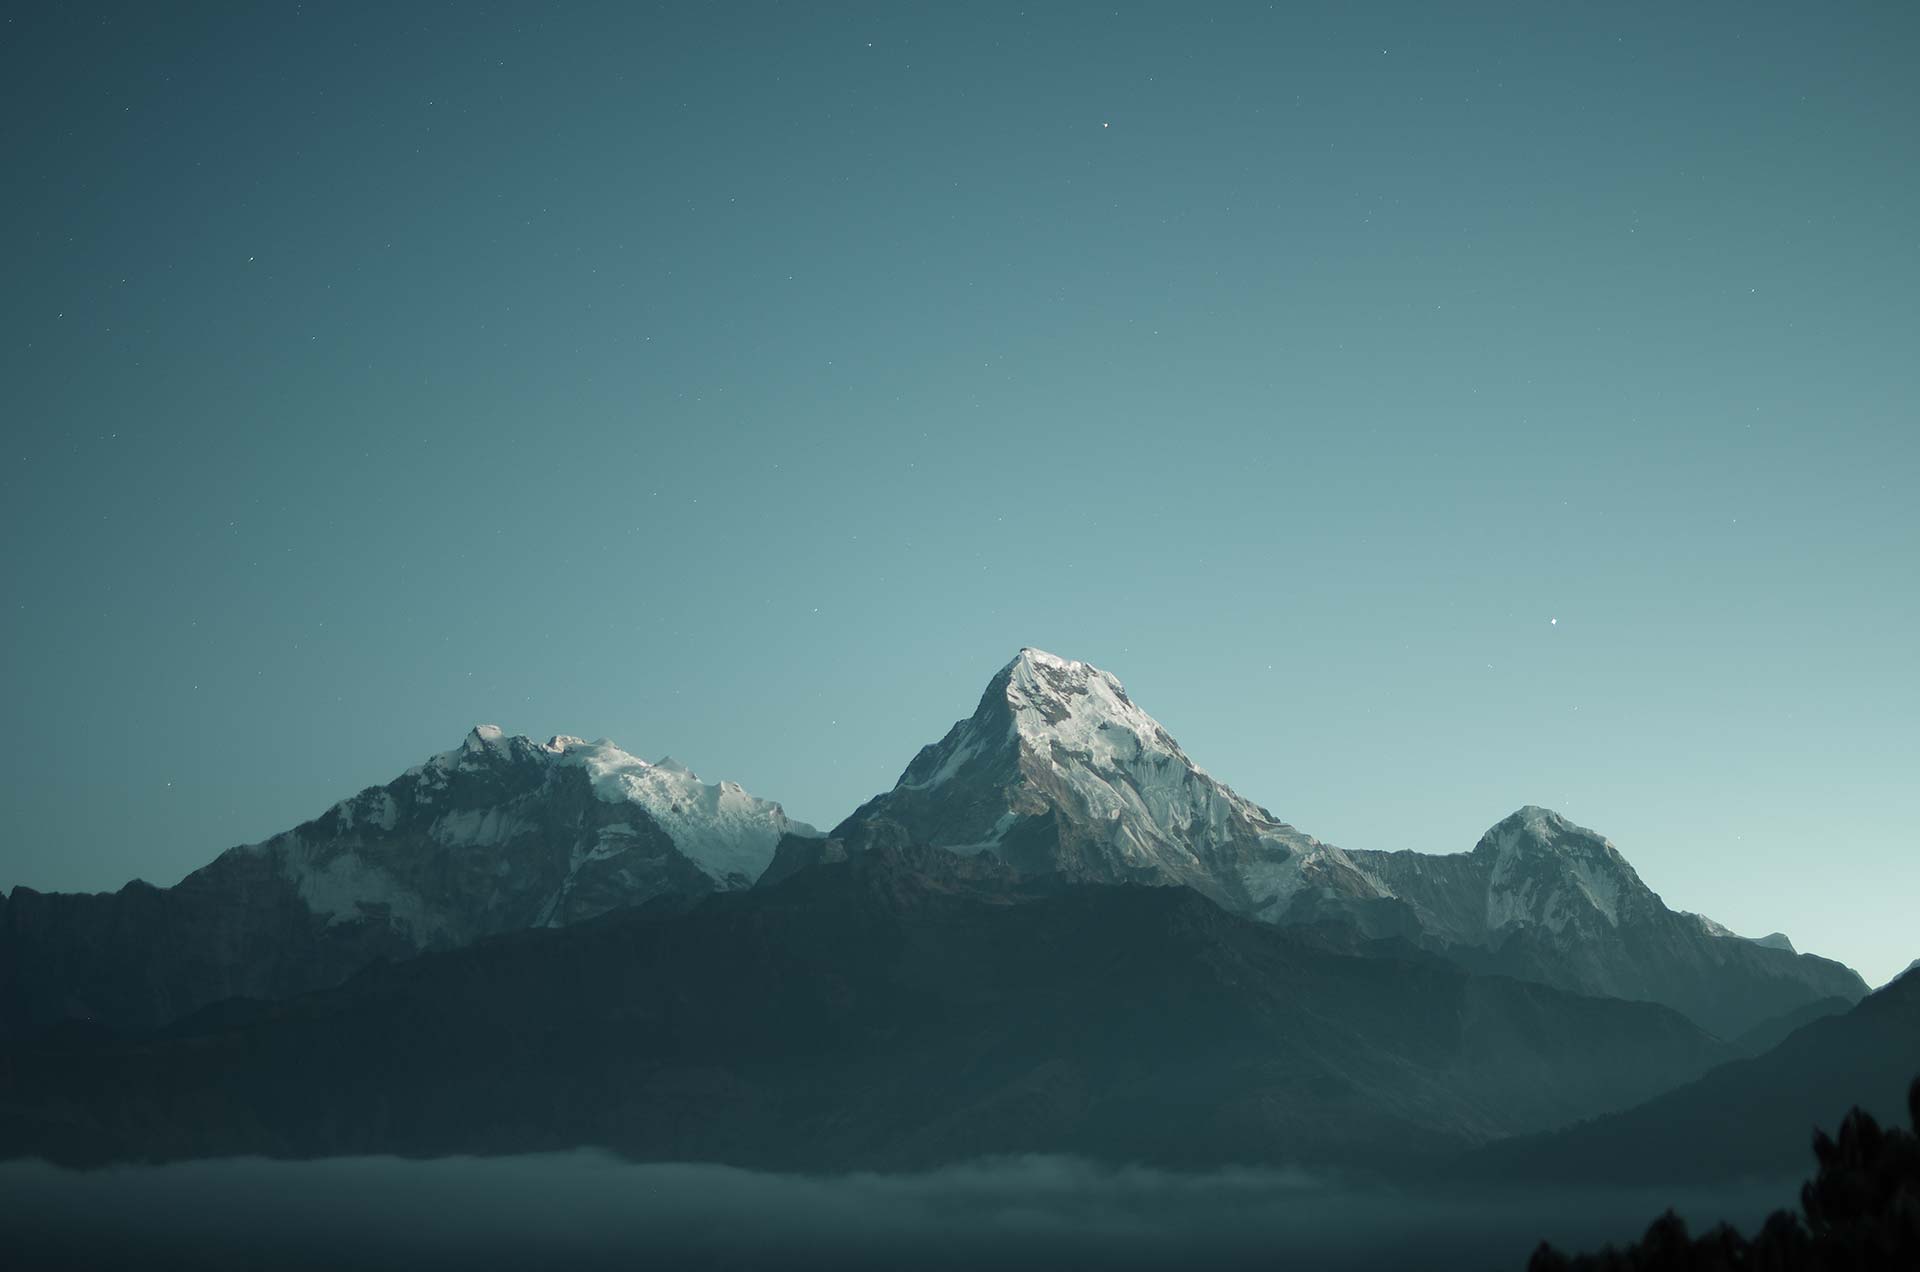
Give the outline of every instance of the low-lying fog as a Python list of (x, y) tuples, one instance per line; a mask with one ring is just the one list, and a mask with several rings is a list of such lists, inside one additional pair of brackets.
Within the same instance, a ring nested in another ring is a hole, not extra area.
[(1349, 1186), (1298, 1172), (1247, 1171), (1183, 1174), (1040, 1156), (975, 1163), (915, 1175), (783, 1176), (709, 1165), (638, 1164), (586, 1151), (535, 1156), (414, 1161), (384, 1158), (288, 1162), (247, 1159), (75, 1172), (36, 1162), (0, 1163), (0, 1243), (10, 1266), (338, 1267), (426, 1269), (492, 1267), (1019, 1267), (1023, 1266), (1522, 1269), (1539, 1239), (1578, 1249), (1634, 1236), (1671, 1204), (1698, 1230), (1723, 1217), (1750, 1231), (1771, 1210), (1795, 1202), (1797, 1180), (1690, 1193), (1629, 1190), (1446, 1195)]

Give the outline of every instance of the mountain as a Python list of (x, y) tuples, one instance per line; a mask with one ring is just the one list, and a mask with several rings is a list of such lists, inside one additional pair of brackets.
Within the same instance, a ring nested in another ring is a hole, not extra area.
[(1829, 997), (1857, 1002), (1868, 990), (1862, 978), (1841, 963), (1797, 953), (1782, 933), (1758, 940), (1742, 939), (1708, 918), (1669, 909), (1607, 839), (1546, 809), (1528, 806), (1496, 824), (1469, 853), (1437, 856), (1408, 852), (1351, 852), (1348, 857), (1367, 878), (1414, 909), (1423, 930), (1441, 939), (1458, 961), (1477, 970), (1508, 974), (1593, 994), (1666, 1003), (1724, 1037), (1733, 1038), (1761, 1023)]
[(0, 1031), (19, 1035), (64, 1019), (91, 1020), (115, 1029), (152, 1027), (223, 999), (277, 997), (336, 984), (375, 960), (402, 958), (517, 929), (566, 925), (624, 906), (748, 887), (766, 867), (781, 836), (817, 833), (732, 783), (706, 784), (671, 759), (648, 765), (607, 742), (557, 736), (545, 744), (480, 725), (460, 746), (262, 843), (232, 849), (169, 889), (136, 882), (113, 894), (47, 895), (19, 886), (0, 905)]
[(1084, 885), (1020, 874), (992, 855), (882, 846), (751, 891), (714, 893), (687, 909), (627, 908), (563, 929), (530, 929), (364, 971), (339, 987), (274, 1003), (227, 1004), (142, 1039), (48, 1037), (0, 1050), (0, 1153), (78, 1162), (236, 1155), (502, 1153), (597, 1143), (642, 1158), (814, 1170), (924, 1166), (998, 1153), (1071, 1152), (1114, 1161), (1324, 1163), (1391, 1168), (1448, 1158), (1463, 1147), (1626, 1105), (1705, 1070), (1727, 1050), (1674, 1011), (1466, 973), (1439, 960), (1347, 957), (1322, 951), (1278, 927), (1233, 915), (1189, 888)]
[(1026, 648), (992, 679), (973, 714), (916, 755), (893, 788), (869, 801), (822, 838), (783, 841), (765, 878), (771, 883), (818, 862), (841, 860), (880, 845), (925, 844), (965, 853), (990, 852), (1023, 870), (1088, 881), (1186, 884), (1238, 913), (1285, 924), (1348, 927), (1364, 937), (1420, 942), (1474, 970), (1497, 972), (1581, 992), (1665, 1003), (1727, 1038), (1823, 997), (1859, 999), (1868, 989), (1856, 974), (1836, 962), (1795, 953), (1783, 935), (1748, 941), (1699, 916), (1669, 910), (1608, 841), (1544, 809), (1527, 806), (1492, 828), (1472, 852), (1454, 855), (1344, 851), (1301, 832), (1202, 771), (1109, 672)]
[(1857, 1105), (1884, 1122), (1899, 1121), (1909, 1085), (1920, 1070), (1920, 973), (1909, 972), (1841, 1014), (1814, 1020), (1764, 1054), (1719, 1066), (1696, 1080), (1638, 1106), (1556, 1132), (1490, 1146), (1471, 1156), (1460, 1168), (1462, 1173), (1544, 1183), (1676, 1184), (1791, 1175), (1802, 1169), (1812, 1127), (1830, 1124), (1838, 1111)]
[(1303, 895), (1363, 902), (1380, 896), (1342, 852), (1289, 826), (1202, 771), (1154, 719), (1134, 704), (1117, 678), (1099, 668), (1028, 648), (992, 678), (973, 715), (916, 755), (892, 790), (865, 803), (830, 833), (834, 843), (785, 844), (768, 877), (775, 882), (811, 862), (890, 845), (929, 845), (964, 853), (991, 852), (1021, 870), (1087, 881), (1184, 884), (1240, 913), (1278, 919)]

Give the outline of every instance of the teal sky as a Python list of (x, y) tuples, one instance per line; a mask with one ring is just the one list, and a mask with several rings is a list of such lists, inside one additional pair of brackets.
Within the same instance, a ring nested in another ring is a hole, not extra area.
[(1910, 5), (1028, 5), (15, 7), (0, 28), (0, 236), (0, 520), (6, 540), (0, 886), (108, 889), (136, 876), (162, 883), (457, 743), (471, 723), (598, 736), (735, 781), (824, 826), (889, 784), (1023, 643), (1107, 666), (1214, 773), (1305, 830), (1347, 847), (1463, 850), (1507, 811), (1540, 802), (1608, 834), (1670, 904), (1849, 961), (1878, 984), (1919, 954), (1920, 320), (1920, 9)]

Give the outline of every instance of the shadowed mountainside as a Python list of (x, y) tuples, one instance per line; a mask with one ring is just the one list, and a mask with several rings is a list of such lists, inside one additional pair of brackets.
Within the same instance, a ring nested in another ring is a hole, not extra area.
[(1636, 1107), (1552, 1133), (1491, 1145), (1472, 1156), (1462, 1169), (1480, 1176), (1549, 1183), (1687, 1183), (1788, 1173), (1798, 1166), (1809, 1127), (1854, 1102), (1887, 1121), (1899, 1113), (1906, 1084), (1920, 1062), (1920, 973), (1909, 972), (1847, 1012), (1811, 1021), (1765, 1054), (1724, 1064), (1698, 1079)]
[(240, 1154), (499, 1153), (599, 1144), (642, 1158), (812, 1169), (925, 1165), (1005, 1152), (1060, 1152), (1179, 1165), (1261, 1161), (1391, 1166), (1441, 1159), (1469, 1145), (1626, 1105), (1701, 1072), (1726, 1054), (1723, 1046), (1666, 1008), (1586, 997), (1428, 962), (1340, 956), (1228, 912), (1189, 889), (1070, 885), (1022, 878), (994, 857), (889, 848), (804, 872), (780, 886), (711, 896), (684, 913), (623, 912), (565, 929), (524, 932), (368, 970), (338, 988), (276, 1003), (231, 1004), (141, 1040), (51, 1039), (0, 1054), (0, 1151), (79, 1162)]

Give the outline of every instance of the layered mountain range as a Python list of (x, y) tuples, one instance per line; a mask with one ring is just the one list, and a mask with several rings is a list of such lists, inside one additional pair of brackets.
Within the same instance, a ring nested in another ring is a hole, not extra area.
[[(736, 786), (570, 736), (538, 742), (481, 726), (459, 746), (268, 841), (232, 849), (173, 887), (68, 896), (15, 888), (0, 916), (0, 1153), (87, 1162), (235, 1154), (508, 1152), (596, 1144), (640, 1156), (815, 1169), (932, 1164), (982, 1154), (1040, 1151), (1173, 1163), (1304, 1162), (1398, 1168), (1600, 1117), (1566, 1142), (1654, 1142), (1662, 1114), (1614, 1113), (1699, 1077), (1714, 1092), (1755, 1055), (1783, 1075), (1824, 1036), (1882, 1080), (1907, 1063), (1911, 993), (1887, 1009), (1848, 968), (1666, 906), (1608, 841), (1544, 808), (1522, 807), (1460, 855), (1343, 850), (1300, 831), (1205, 773), (1108, 672), (1029, 648), (993, 677), (974, 712), (914, 757), (896, 783), (823, 835)], [(1518, 1148), (1474, 1160), (1495, 1173), (1527, 1160)]]
[(1848, 1010), (1821, 1014), (1752, 1057), (1717, 1067), (1700, 1078), (1639, 1105), (1547, 1133), (1517, 1138), (1481, 1149), (1457, 1167), (1464, 1176), (1560, 1184), (1697, 1183), (1751, 1177), (1790, 1177), (1803, 1167), (1810, 1127), (1831, 1124), (1841, 1111), (1856, 1105), (1890, 1126), (1901, 1122), (1907, 1093), (1920, 1071), (1920, 972), (1910, 970)]
[(233, 849), (170, 889), (135, 883), (113, 894), (59, 896), (17, 887), (0, 906), (0, 1029), (25, 1037), (63, 1020), (91, 1021), (115, 1030), (152, 1029), (229, 998), (273, 999), (340, 984), (363, 968), (518, 931), (566, 926), (631, 907), (683, 908), (708, 895), (768, 886), (879, 850), (936, 849), (964, 857), (991, 857), (1024, 876), (1077, 883), (1185, 888), (1225, 910), (1352, 953), (1417, 955), (1580, 993), (1666, 1004), (1728, 1040), (1826, 1001), (1855, 1002), (1867, 988), (1849, 968), (1795, 951), (1783, 936), (1746, 940), (1699, 916), (1670, 910), (1605, 838), (1532, 806), (1499, 822), (1471, 852), (1453, 855), (1343, 850), (1305, 834), (1208, 775), (1107, 671), (1028, 648), (993, 677), (973, 714), (914, 757), (893, 787), (856, 810), (825, 837), (730, 783), (705, 784), (671, 760), (648, 764), (607, 743), (560, 736), (544, 743), (477, 727), (462, 745), (262, 843)]

